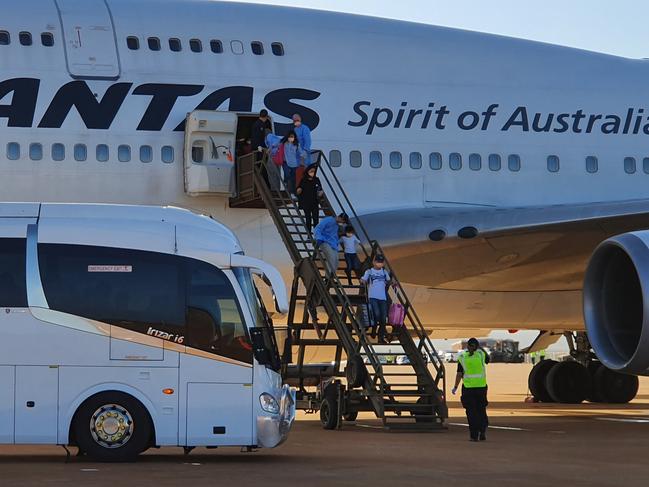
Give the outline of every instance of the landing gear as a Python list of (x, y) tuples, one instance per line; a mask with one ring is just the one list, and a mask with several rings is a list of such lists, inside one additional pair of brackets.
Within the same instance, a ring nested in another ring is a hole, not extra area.
[(534, 366), (529, 374), (528, 383), (529, 389), (537, 402), (551, 402), (576, 404), (584, 401), (612, 403), (628, 403), (636, 396), (639, 385), (638, 377), (624, 374), (608, 369), (598, 361), (590, 349), (590, 344), (585, 333), (579, 331), (576, 335), (566, 334), (570, 348), (572, 359), (561, 362), (546, 360), (542, 361)]

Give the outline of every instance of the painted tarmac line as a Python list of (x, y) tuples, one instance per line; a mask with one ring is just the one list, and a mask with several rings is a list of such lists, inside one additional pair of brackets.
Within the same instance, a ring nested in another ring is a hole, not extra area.
[(645, 423), (649, 423), (649, 418), (633, 418), (635, 417), (627, 418), (622, 418), (602, 417), (596, 417), (592, 419), (602, 421), (617, 422), (638, 424)]
[[(491, 429), (495, 429), (511, 431), (531, 431), (530, 429), (518, 428), (518, 427), (496, 426), (491, 426), (491, 425), (487, 428)], [(463, 423), (448, 423), (449, 425), (456, 426), (460, 426), (467, 427), (470, 425)]]

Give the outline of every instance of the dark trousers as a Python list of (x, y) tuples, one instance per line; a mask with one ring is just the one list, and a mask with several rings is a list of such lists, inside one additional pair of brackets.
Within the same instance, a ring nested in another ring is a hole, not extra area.
[(285, 185), (287, 190), (290, 194), (295, 195), (296, 193), (296, 176), (297, 168), (291, 167), (284, 161), (283, 168)]
[(487, 394), (487, 388), (465, 388), (463, 385), (462, 389), (461, 402), (466, 412), (467, 419), (469, 424), (470, 436), (473, 439), (477, 439), (480, 434), (485, 434), (488, 426), (487, 405), (488, 405)]
[(371, 298), (369, 300), (371, 315), (372, 329), (373, 327), (372, 335), (375, 337), (378, 324), (378, 332), (379, 340), (383, 341), (386, 336), (386, 325), (388, 310), (387, 300)]
[(313, 227), (317, 226), (319, 222), (319, 208), (317, 205), (313, 208), (302, 208), (305, 214), (306, 226), (308, 233), (310, 234)]
[(358, 275), (361, 264), (357, 254), (355, 253), (345, 253), (344, 255), (346, 264), (346, 268), (345, 272), (347, 276), (350, 285), (352, 285), (351, 277), (353, 270)]

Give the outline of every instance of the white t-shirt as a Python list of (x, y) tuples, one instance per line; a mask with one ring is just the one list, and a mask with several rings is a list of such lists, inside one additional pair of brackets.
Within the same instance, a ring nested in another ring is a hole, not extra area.
[(361, 243), (357, 236), (353, 235), (349, 237), (345, 235), (340, 238), (343, 247), (344, 253), (353, 254), (357, 253), (356, 245)]
[(367, 282), (369, 289), (368, 294), (371, 299), (387, 300), (386, 290), (387, 284), (390, 280), (389, 273), (383, 269), (379, 270), (372, 268), (365, 272), (361, 279), (363, 282)]

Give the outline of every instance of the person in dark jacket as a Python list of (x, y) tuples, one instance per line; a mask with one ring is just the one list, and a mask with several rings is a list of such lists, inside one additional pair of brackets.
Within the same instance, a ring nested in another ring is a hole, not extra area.
[(318, 225), (319, 221), (319, 200), (323, 194), (322, 186), (317, 175), (317, 164), (311, 164), (306, 169), (305, 174), (300, 183), (297, 189), (297, 193), (299, 200), (300, 208), (304, 211), (305, 215), (307, 231), (310, 234), (313, 227)]
[(254, 123), (252, 127), (251, 140), (253, 151), (259, 151), (259, 155), (263, 153), (263, 149), (266, 148), (265, 140), (267, 128), (272, 132), (272, 125), (268, 116), (268, 112), (265, 108), (260, 111), (259, 118)]

